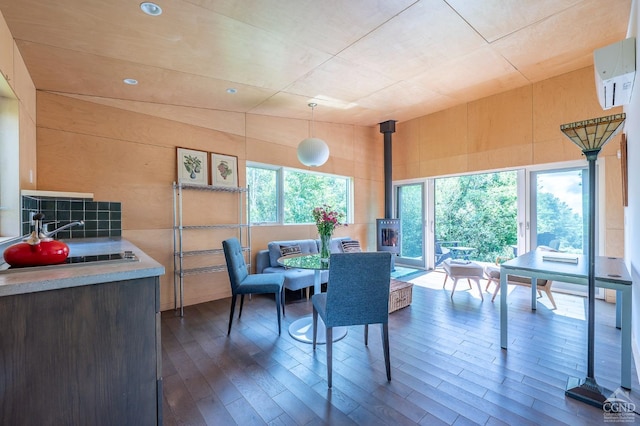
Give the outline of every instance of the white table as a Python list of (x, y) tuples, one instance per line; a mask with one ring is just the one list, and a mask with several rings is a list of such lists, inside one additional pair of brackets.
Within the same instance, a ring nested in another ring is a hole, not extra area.
[[(501, 348), (507, 349), (508, 338), (507, 275), (517, 275), (531, 278), (532, 286), (531, 309), (535, 311), (537, 300), (537, 278), (584, 285), (588, 285), (588, 257), (577, 254), (578, 263), (571, 263), (543, 260), (543, 255), (548, 256), (549, 252), (535, 250), (501, 264), (500, 285), (501, 292), (500, 300)], [(595, 287), (609, 288), (617, 291), (616, 304), (616, 327), (621, 328), (621, 386), (627, 389), (631, 389), (631, 312), (632, 280), (622, 259), (618, 258), (596, 256), (595, 261)]]
[(453, 246), (451, 247), (447, 247), (451, 250), (452, 254), (452, 258), (457, 259), (461, 258), (465, 260), (469, 260), (469, 257), (474, 250), (475, 252), (476, 248), (475, 247), (457, 246)]
[[(319, 294), (321, 291), (321, 270), (329, 270), (329, 264), (321, 261), (319, 254), (304, 254), (300, 255), (293, 255), (282, 257), (278, 259), (278, 264), (290, 268), (310, 269), (314, 270), (314, 294)], [(298, 319), (289, 326), (289, 334), (296, 340), (306, 343), (313, 343), (313, 320), (312, 315)], [(318, 317), (317, 344), (326, 344), (326, 327), (319, 315)], [(345, 337), (347, 333), (347, 327), (333, 327), (332, 341), (336, 341)]]

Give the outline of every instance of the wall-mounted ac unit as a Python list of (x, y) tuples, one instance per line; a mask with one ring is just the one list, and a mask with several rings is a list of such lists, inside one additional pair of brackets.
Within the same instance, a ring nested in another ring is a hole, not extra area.
[(596, 88), (599, 102), (604, 110), (614, 107), (630, 103), (634, 81), (636, 67), (635, 48), (635, 38), (629, 38), (601, 48), (594, 51), (594, 65)]

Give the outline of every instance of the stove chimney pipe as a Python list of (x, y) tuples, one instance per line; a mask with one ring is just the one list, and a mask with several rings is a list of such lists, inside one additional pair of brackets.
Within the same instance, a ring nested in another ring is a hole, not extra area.
[(380, 127), (380, 132), (384, 134), (384, 174), (385, 196), (385, 218), (392, 218), (393, 214), (392, 205), (393, 207), (392, 196), (392, 135), (395, 131), (395, 126), (396, 120), (389, 120), (378, 124)]

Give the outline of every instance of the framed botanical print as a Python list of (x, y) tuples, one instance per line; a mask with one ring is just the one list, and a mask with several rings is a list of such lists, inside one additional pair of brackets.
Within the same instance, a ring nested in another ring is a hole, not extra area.
[(199, 185), (208, 185), (209, 178), (208, 167), (208, 152), (181, 148), (177, 148), (177, 161), (178, 181), (179, 183)]
[(237, 157), (233, 156), (214, 153), (211, 154), (212, 162), (212, 183), (214, 186), (237, 187), (238, 183)]

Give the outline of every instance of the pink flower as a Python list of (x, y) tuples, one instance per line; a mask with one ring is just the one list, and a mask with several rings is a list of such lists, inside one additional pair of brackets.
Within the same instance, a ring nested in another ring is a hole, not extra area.
[(314, 208), (312, 213), (318, 229), (319, 235), (331, 235), (337, 226), (347, 226), (341, 223), (341, 219), (343, 219), (344, 215), (343, 213), (331, 210), (331, 206), (324, 205), (319, 207)]

